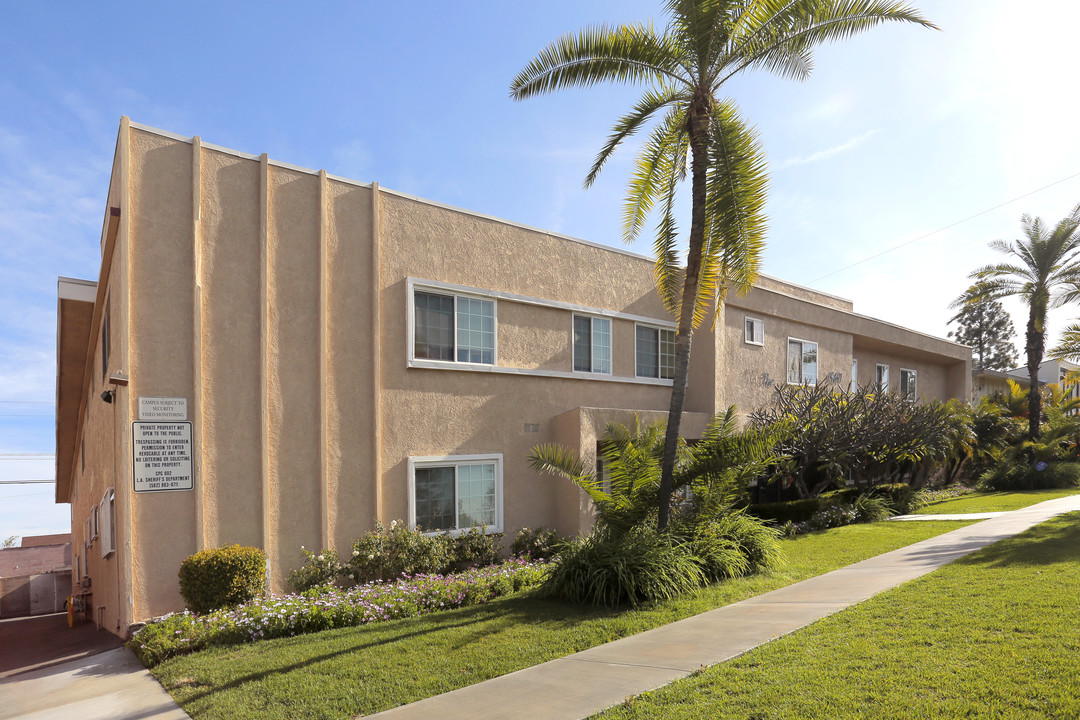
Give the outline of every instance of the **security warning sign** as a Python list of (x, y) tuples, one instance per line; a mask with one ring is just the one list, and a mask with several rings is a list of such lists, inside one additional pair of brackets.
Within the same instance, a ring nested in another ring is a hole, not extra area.
[(135, 492), (193, 490), (192, 422), (133, 422), (133, 471)]

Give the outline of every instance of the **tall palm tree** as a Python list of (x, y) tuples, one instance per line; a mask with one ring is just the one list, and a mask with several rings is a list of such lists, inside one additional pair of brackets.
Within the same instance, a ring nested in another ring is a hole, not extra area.
[[(888, 21), (904, 21), (934, 27), (906, 4), (882, 0), (666, 0), (669, 25), (660, 33), (650, 24), (599, 26), (564, 36), (541, 51), (511, 84), (511, 96), (518, 100), (574, 86), (586, 87), (603, 82), (643, 84), (648, 87), (631, 111), (619, 119), (585, 179), (589, 187), (619, 144), (655, 120), (654, 126), (637, 159), (627, 194), (623, 222), (624, 240), (634, 241), (656, 205), (661, 206), (655, 246), (655, 276), (662, 301), (677, 318), (674, 376), (663, 458), (658, 525), (661, 530), (667, 526), (676, 451), (687, 382), (692, 332), (731, 286), (745, 293), (755, 281), (765, 234), (764, 196), (767, 180), (764, 155), (754, 132), (742, 122), (732, 101), (717, 97), (725, 82), (745, 71), (760, 69), (799, 81), (808, 77), (812, 68), (812, 48), (821, 43), (844, 38)], [(687, 175), (688, 155), (691, 184), (691, 218), (685, 268), (680, 268), (674, 207), (677, 186)]]
[(1019, 297), (1029, 307), (1026, 334), (1026, 358), (1031, 390), (1028, 396), (1028, 435), (1031, 440), (1038, 439), (1041, 413), (1041, 394), (1037, 375), (1045, 352), (1045, 325), (1049, 309), (1080, 298), (1080, 204), (1070, 214), (1051, 228), (1039, 218), (1022, 217), (1023, 238), (1012, 242), (996, 240), (989, 246), (1010, 256), (1015, 261), (988, 265), (969, 275), (977, 282), (958, 301), (976, 302), (987, 299), (996, 300), (1008, 297)]

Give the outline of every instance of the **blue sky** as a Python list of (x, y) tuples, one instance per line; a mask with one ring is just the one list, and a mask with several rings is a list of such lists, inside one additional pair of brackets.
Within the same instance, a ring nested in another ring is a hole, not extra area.
[[(56, 277), (97, 278), (101, 222), (120, 116), (208, 142), (352, 178), (589, 240), (618, 245), (621, 197), (635, 146), (627, 145), (588, 192), (580, 185), (611, 124), (637, 97), (631, 88), (595, 88), (516, 103), (508, 99), (508, 83), (545, 43), (585, 25), (661, 18), (656, 0), (376, 3), (359, 1), (311, 3), (3, 3), (0, 10), (0, 265), (0, 481), (52, 478), (52, 457), (53, 451)], [(1080, 5), (1061, 2), (1006, 0), (924, 0), (915, 4), (942, 32), (907, 26), (884, 27), (817, 52), (812, 79), (800, 84), (752, 74), (729, 84), (728, 91), (760, 133), (771, 163), (770, 236), (763, 267), (765, 273), (854, 300), (856, 311), (937, 335), (945, 334), (949, 302), (965, 288), (969, 271), (995, 259), (986, 242), (1017, 237), (1024, 212), (1056, 222), (1080, 202), (1080, 162), (1075, 129), (1075, 28), (1080, 26)], [(67, 530), (68, 505), (53, 505), (51, 485), (0, 485), (0, 537)], [(1052, 334), (1080, 311), (1062, 310), (1052, 317)], [(1025, 323), (1019, 308), (1010, 305), (1017, 329)], [(648, 237), (635, 249), (648, 254)]]

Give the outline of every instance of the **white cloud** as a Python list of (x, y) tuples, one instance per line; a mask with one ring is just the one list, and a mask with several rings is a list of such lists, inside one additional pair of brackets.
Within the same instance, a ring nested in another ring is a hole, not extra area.
[(866, 132), (861, 135), (851, 138), (843, 143), (821, 151), (805, 156), (798, 156), (787, 159), (780, 164), (780, 168), (812, 163), (831, 158), (837, 155), (850, 151), (863, 143), (879, 131), (875, 129)]

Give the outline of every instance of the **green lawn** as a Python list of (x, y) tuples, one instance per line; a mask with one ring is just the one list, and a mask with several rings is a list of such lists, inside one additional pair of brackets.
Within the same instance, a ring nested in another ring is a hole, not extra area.
[(236, 718), (343, 718), (375, 712), (462, 687), (750, 597), (959, 527), (956, 522), (884, 523), (843, 527), (782, 541), (788, 563), (773, 573), (720, 583), (684, 598), (634, 610), (610, 611), (540, 600), (527, 596), (511, 597), (484, 605), (418, 618), (223, 648), (215, 648), (169, 660), (151, 671), (194, 720)]
[(938, 514), (994, 512), (1015, 510), (1048, 500), (1080, 493), (1080, 488), (1068, 488), (1066, 489), (1036, 490), (1015, 492), (981, 492), (963, 496), (953, 499), (932, 503), (917, 511), (917, 514)]
[(598, 716), (605, 720), (698, 718), (753, 720), (840, 720), (870, 718), (928, 718), (1080, 719), (1080, 632), (1080, 513), (1072, 513), (1040, 525), (1019, 536), (1004, 540), (920, 578), (685, 680), (631, 700)]

